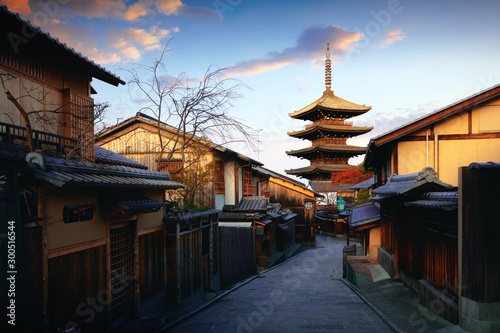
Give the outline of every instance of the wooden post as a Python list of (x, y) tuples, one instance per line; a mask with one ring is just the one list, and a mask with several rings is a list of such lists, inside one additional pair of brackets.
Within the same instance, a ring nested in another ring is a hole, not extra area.
[(106, 272), (107, 298), (108, 302), (107, 303), (108, 317), (107, 319), (108, 327), (111, 327), (111, 310), (112, 296), (111, 273), (111, 255), (110, 232), (110, 220), (108, 217), (106, 225), (106, 266), (107, 274)]
[(192, 295), (193, 290), (193, 286), (194, 282), (193, 278), (194, 278), (193, 274), (194, 276), (193, 249), (193, 237), (192, 224), (190, 220), (189, 223), (189, 249), (189, 259), (190, 266), (189, 264), (190, 269), (189, 273), (190, 285), (190, 291)]
[(177, 304), (181, 304), (181, 281), (180, 262), (181, 258), (180, 239), (180, 222), (176, 222), (176, 262), (177, 282), (176, 280), (177, 286)]
[(42, 261), (43, 283), (43, 297), (42, 301), (44, 326), (44, 332), (48, 332), (49, 325), (48, 302), (48, 282), (49, 277), (48, 266), (48, 259), (47, 236), (47, 228), (46, 201), (46, 197), (45, 188), (41, 185), (38, 190), (38, 208), (40, 215), (38, 216), (43, 216), (42, 235)]
[(133, 260), (134, 264), (133, 272), (134, 294), (134, 314), (136, 318), (140, 317), (140, 269), (139, 262), (140, 258), (139, 247), (139, 240), (137, 227), (137, 223), (134, 223), (133, 232), (133, 244), (134, 256)]
[(209, 265), (208, 269), (209, 275), (209, 290), (212, 291), (215, 289), (213, 285), (213, 276), (214, 272), (213, 267), (213, 216), (217, 216), (215, 215), (211, 215), (210, 217), (209, 242)]
[(199, 221), (199, 240), (198, 244), (199, 248), (198, 253), (200, 261), (199, 265), (200, 270), (199, 275), (200, 273), (201, 281), (200, 279), (202, 291), (203, 292), (204, 281), (203, 274), (204, 276), (203, 267), (203, 235), (202, 222), (202, 218), (200, 218)]

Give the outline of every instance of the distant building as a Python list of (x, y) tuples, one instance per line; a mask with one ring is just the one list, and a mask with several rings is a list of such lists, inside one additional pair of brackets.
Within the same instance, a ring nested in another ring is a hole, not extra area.
[[(349, 158), (365, 153), (366, 148), (362, 147), (347, 145), (346, 139), (372, 131), (372, 127), (355, 127), (352, 123), (345, 120), (363, 114), (370, 110), (370, 106), (356, 104), (337, 97), (331, 89), (331, 64), (328, 45), (325, 66), (325, 77), (326, 89), (322, 97), (305, 107), (288, 115), (293, 118), (313, 122), (306, 126), (304, 130), (289, 132), (289, 136), (313, 142), (311, 146), (303, 149), (287, 151), (288, 155), (310, 160), (310, 166), (294, 169), (286, 170), (287, 174), (308, 179), (313, 189), (318, 192), (320, 188), (325, 188), (324, 182), (330, 182), (332, 172), (337, 172), (354, 167), (348, 164)], [(334, 192), (328, 192), (320, 191), (327, 197), (332, 196)], [(348, 193), (343, 193), (352, 196), (354, 192), (347, 189)]]

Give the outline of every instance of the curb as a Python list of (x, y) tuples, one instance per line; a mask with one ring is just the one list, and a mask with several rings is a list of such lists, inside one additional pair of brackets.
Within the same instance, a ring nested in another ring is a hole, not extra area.
[(174, 321), (169, 323), (153, 332), (158, 333), (165, 332), (169, 329), (179, 324), (183, 321), (193, 316), (212, 305), (214, 303), (236, 290), (254, 280), (258, 278), (262, 275), (279, 267), (287, 263), (291, 260), (294, 259), (306, 251), (301, 250), (300, 252), (281, 263), (274, 266), (266, 269), (255, 275), (241, 282), (236, 284), (233, 288), (225, 291), (210, 301), (199, 308)]
[(393, 331), (399, 333), (403, 333), (403, 331), (394, 323), (383, 313), (374, 305), (367, 299), (362, 294), (357, 287), (353, 285), (347, 280), (343, 278), (338, 280), (341, 280), (347, 286), (371, 308), (386, 324), (390, 326)]

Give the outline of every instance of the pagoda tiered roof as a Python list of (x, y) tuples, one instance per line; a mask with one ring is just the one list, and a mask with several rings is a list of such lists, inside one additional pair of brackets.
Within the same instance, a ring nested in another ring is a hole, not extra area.
[(310, 180), (313, 179), (321, 179), (323, 178), (330, 179), (332, 172), (339, 172), (345, 169), (349, 169), (355, 167), (350, 165), (344, 164), (330, 164), (328, 165), (321, 165), (309, 166), (301, 168), (285, 170), (286, 174), (302, 177)]
[(327, 136), (338, 138), (347, 138), (367, 133), (373, 129), (373, 127), (361, 127), (353, 126), (350, 124), (346, 124), (338, 125), (332, 124), (314, 123), (303, 130), (290, 132), (287, 133), (289, 136), (297, 138), (311, 140), (315, 140), (322, 137)]
[(299, 110), (289, 114), (289, 116), (295, 119), (312, 120), (320, 119), (325, 117), (345, 119), (363, 114), (370, 110), (372, 106), (361, 105), (350, 102), (335, 95), (333, 91), (327, 91), (323, 92), (323, 96), (307, 106)]
[(322, 144), (320, 145), (314, 145), (303, 149), (287, 151), (286, 153), (291, 156), (295, 156), (304, 158), (311, 159), (315, 157), (321, 153), (325, 153), (329, 155), (341, 158), (343, 157), (347, 158), (366, 153), (366, 147), (353, 146), (349, 145), (341, 144)]

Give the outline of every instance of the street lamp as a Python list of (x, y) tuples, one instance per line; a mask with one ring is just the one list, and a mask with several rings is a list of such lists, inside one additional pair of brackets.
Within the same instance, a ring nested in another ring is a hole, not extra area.
[(345, 209), (345, 205), (347, 203), (343, 200), (341, 196), (340, 196), (338, 200), (337, 201), (337, 210), (339, 213), (344, 211)]
[(347, 221), (347, 245), (349, 245), (350, 231), (350, 225), (351, 219), (352, 209), (348, 208), (346, 211)]

